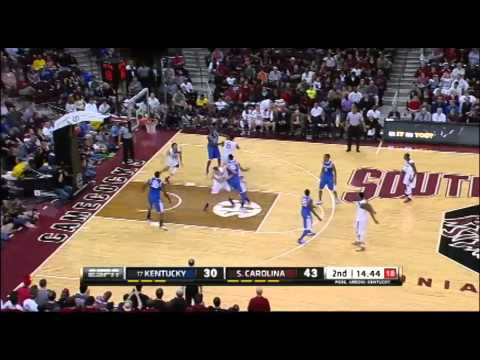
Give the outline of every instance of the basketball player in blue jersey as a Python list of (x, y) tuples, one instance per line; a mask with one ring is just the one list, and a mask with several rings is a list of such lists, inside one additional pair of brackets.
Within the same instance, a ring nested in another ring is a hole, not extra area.
[(304, 196), (302, 196), (301, 203), (301, 213), (303, 220), (303, 226), (304, 230), (301, 236), (298, 241), (299, 244), (305, 244), (305, 239), (304, 241), (305, 236), (313, 236), (316, 234), (311, 230), (313, 225), (312, 216), (312, 212), (319, 221), (322, 220), (319, 215), (315, 212), (312, 198), (310, 196), (310, 190), (306, 189), (304, 192)]
[(223, 141), (219, 143), (219, 134), (215, 128), (214, 126), (210, 126), (209, 129), (209, 133), (207, 138), (208, 142), (207, 148), (208, 152), (208, 159), (206, 167), (206, 173), (208, 176), (211, 162), (213, 159), (217, 159), (218, 165), (219, 168), (221, 165), (221, 156), (219, 148), (219, 145), (223, 145)]
[(164, 225), (164, 207), (161, 198), (162, 191), (164, 195), (168, 200), (170, 204), (172, 203), (171, 199), (166, 191), (165, 187), (160, 178), (160, 172), (156, 171), (153, 178), (149, 179), (144, 185), (144, 190), (149, 186), (149, 192), (148, 197), (149, 207), (147, 215), (147, 220), (150, 221), (151, 219), (151, 211), (153, 207), (160, 215), (159, 223), (159, 227), (163, 230), (167, 231), (168, 230)]
[(319, 200), (316, 205), (322, 205), (322, 190), (326, 187), (334, 193), (336, 205), (340, 203), (336, 190), (336, 186), (337, 174), (336, 169), (334, 164), (330, 158), (330, 154), (325, 154), (321, 172), (320, 176), (319, 195)]
[(231, 153), (228, 157), (227, 167), (228, 177), (227, 181), (231, 188), (238, 192), (240, 195), (241, 208), (244, 208), (245, 203), (250, 203), (250, 199), (248, 198), (246, 186), (245, 182), (241, 178), (241, 171), (248, 171), (248, 168), (242, 168), (240, 164), (235, 160), (234, 161), (234, 157)]

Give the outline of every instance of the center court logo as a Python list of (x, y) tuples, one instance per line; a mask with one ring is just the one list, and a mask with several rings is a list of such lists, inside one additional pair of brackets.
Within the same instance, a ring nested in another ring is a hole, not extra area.
[(227, 217), (237, 216), (239, 218), (247, 218), (255, 216), (261, 213), (262, 209), (261, 206), (256, 203), (252, 202), (249, 204), (244, 206), (243, 210), (239, 201), (234, 200), (234, 208), (229, 201), (223, 201), (217, 204), (213, 208), (213, 212), (218, 216), (226, 218)]

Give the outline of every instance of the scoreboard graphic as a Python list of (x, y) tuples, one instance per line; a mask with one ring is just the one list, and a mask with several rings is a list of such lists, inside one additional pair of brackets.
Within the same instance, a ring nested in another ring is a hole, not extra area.
[(90, 286), (124, 286), (128, 285), (175, 286), (191, 284), (207, 286), (228, 286), (232, 285), (243, 286), (261, 285), (270, 286), (287, 286), (291, 285), (298, 286), (402, 286), (402, 268), (398, 266), (380, 267), (328, 266), (326, 267), (84, 267), (81, 272), (81, 281)]

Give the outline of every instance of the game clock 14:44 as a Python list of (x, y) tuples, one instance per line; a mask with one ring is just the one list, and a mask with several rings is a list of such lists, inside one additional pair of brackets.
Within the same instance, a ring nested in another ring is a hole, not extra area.
[(324, 275), (326, 280), (380, 280), (384, 279), (391, 280), (398, 279), (400, 275), (400, 269), (397, 267), (325, 267), (324, 271)]

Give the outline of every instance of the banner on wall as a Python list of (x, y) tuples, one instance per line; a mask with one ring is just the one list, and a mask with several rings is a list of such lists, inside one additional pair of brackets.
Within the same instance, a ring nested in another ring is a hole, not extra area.
[(479, 146), (479, 134), (480, 130), (479, 125), (475, 125), (451, 123), (413, 122), (415, 121), (385, 121), (383, 139), (385, 141), (398, 141), (418, 143), (437, 144), (441, 144), (471, 146)]

